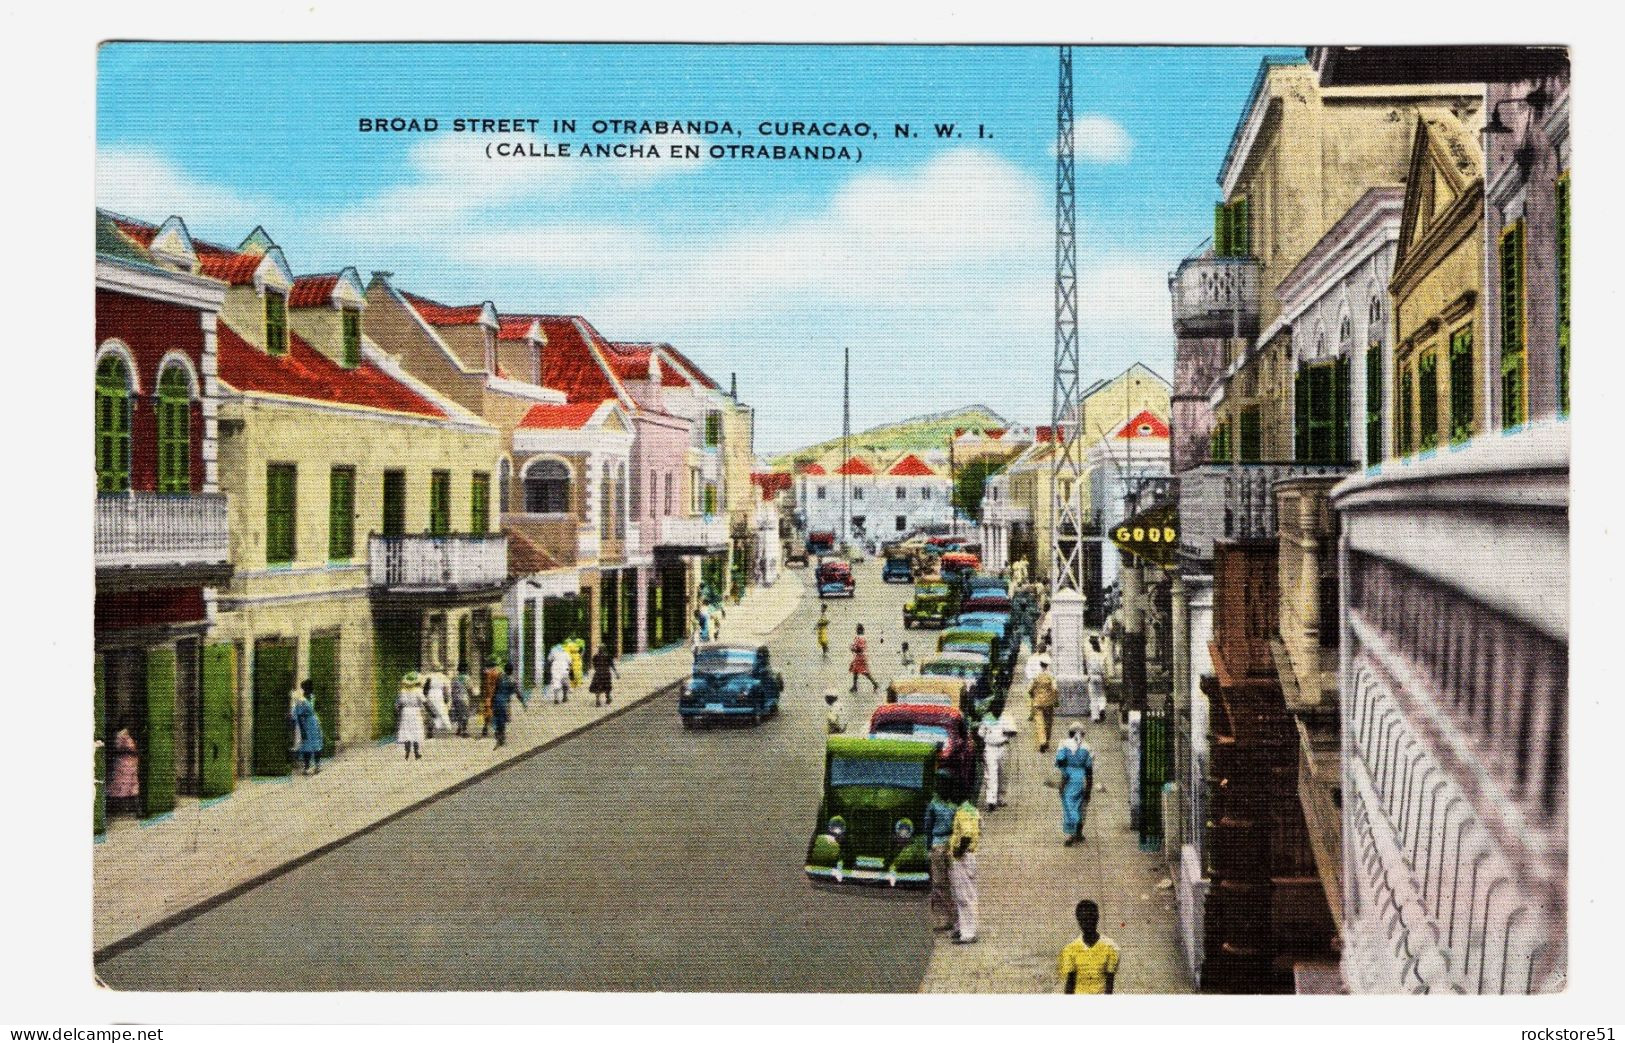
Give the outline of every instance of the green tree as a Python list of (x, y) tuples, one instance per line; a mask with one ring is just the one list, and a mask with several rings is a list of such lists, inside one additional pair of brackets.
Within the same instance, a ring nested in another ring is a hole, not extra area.
[(980, 510), (986, 482), (1004, 468), (1002, 463), (983, 456), (955, 469), (954, 505), (977, 521), (981, 520)]

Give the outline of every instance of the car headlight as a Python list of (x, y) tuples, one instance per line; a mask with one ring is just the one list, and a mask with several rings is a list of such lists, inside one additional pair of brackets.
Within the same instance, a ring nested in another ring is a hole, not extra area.
[(847, 830), (846, 824), (843, 817), (839, 816), (835, 816), (830, 819), (827, 827), (827, 832), (838, 841), (843, 840), (846, 834)]
[(911, 820), (904, 818), (897, 821), (894, 826), (894, 837), (900, 842), (906, 843), (914, 836), (914, 825)]

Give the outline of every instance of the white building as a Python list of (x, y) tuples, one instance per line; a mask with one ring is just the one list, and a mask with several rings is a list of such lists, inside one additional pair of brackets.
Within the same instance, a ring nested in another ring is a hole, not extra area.
[(884, 469), (855, 454), (832, 468), (815, 463), (796, 476), (796, 495), (808, 532), (833, 531), (841, 538), (872, 543), (893, 540), (928, 527), (946, 526), (951, 521), (950, 480), (946, 473), (925, 463), (918, 454), (905, 453)]
[(1086, 450), (1084, 464), (1091, 497), (1090, 511), (1103, 544), (1101, 558), (1101, 590), (1110, 590), (1116, 585), (1121, 556), (1109, 542), (1111, 531), (1127, 518), (1126, 500), (1130, 493), (1140, 490), (1147, 479), (1166, 476), (1170, 473), (1170, 429), (1164, 419), (1147, 409), (1126, 422), (1108, 438), (1097, 441)]

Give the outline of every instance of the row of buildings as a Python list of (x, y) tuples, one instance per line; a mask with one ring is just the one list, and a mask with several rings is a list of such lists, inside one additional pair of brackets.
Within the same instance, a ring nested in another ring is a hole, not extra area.
[(1128, 510), (1176, 512), (1178, 554), (1166, 569), (1126, 562), (1136, 603), (1123, 616), (1145, 632), (1145, 668), (1123, 673), (1131, 735), (1152, 736), (1159, 714), (1175, 737), (1166, 754), (1139, 746), (1141, 836), (1156, 817), (1176, 882), (1182, 943), (1192, 977), (1208, 990), (1507, 993), (1562, 990), (1566, 976), (1570, 149), (1567, 54), (1556, 48), (1311, 48), (1306, 61), (1263, 64), (1223, 162), (1212, 243), (1170, 276), (1176, 354), (1168, 483), (1144, 488)]
[(234, 249), (194, 239), (178, 216), (157, 224), (96, 212), (95, 680), (98, 740), (127, 729), (139, 747), (143, 815), (167, 812), (178, 794), (223, 795), (239, 777), (287, 773), (289, 692), (308, 677), (330, 749), (370, 742), (393, 729), (395, 694), (402, 674), (511, 661), (526, 688), (542, 684), (546, 649), (571, 637), (622, 656), (683, 641), (700, 598), (736, 597), (777, 567), (778, 519), (752, 480), (753, 412), (671, 345), (611, 343), (581, 316), (499, 311), (491, 301), (452, 307), (397, 286), (390, 272), (295, 275), (281, 249), (259, 228)]

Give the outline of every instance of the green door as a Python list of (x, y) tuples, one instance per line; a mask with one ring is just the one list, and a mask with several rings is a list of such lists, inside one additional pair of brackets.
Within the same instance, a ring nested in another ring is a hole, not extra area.
[(174, 810), (176, 794), (175, 733), (176, 675), (176, 654), (173, 646), (157, 646), (148, 649), (146, 674), (147, 686), (147, 748), (141, 762), (141, 783), (144, 799), (145, 814), (152, 817)]
[(235, 779), (235, 745), (236, 659), (234, 647), (229, 643), (218, 643), (206, 647), (203, 654), (202, 685), (200, 796), (205, 798), (222, 796), (232, 791)]
[[(106, 757), (103, 749), (97, 748), (94, 754), (94, 776), (96, 784), (94, 788), (93, 829), (97, 835), (105, 832)], [(94, 656), (94, 698), (95, 738), (105, 743), (107, 734), (105, 703), (105, 665), (103, 656), (99, 653)]]
[(383, 535), (387, 537), (397, 537), (405, 534), (406, 475), (403, 470), (386, 470), (383, 475)]
[(376, 680), (376, 698), (374, 733), (376, 738), (388, 737), (395, 729), (395, 705), (402, 677), (407, 673), (418, 669), (419, 651), (419, 635), (417, 617), (410, 614), (380, 614), (376, 619), (374, 634), (374, 649)]
[(253, 730), (252, 773), (261, 776), (287, 775), (291, 772), (288, 714), (290, 695), (295, 682), (295, 646), (293, 642), (279, 639), (266, 639), (255, 643), (253, 669)]
[(537, 679), (536, 662), (537, 658), (536, 645), (536, 609), (534, 600), (527, 600), (523, 605), (520, 656), (522, 663), (522, 686), (527, 691), (534, 690)]
[(491, 656), (496, 662), (499, 669), (505, 666), (509, 662), (510, 646), (510, 622), (506, 616), (494, 616), (491, 620)]
[(312, 637), (310, 648), (310, 678), (313, 684), (313, 698), (317, 715), (324, 737), (323, 755), (330, 757), (334, 751), (338, 732), (339, 714), (338, 654), (339, 638), (335, 633)]

